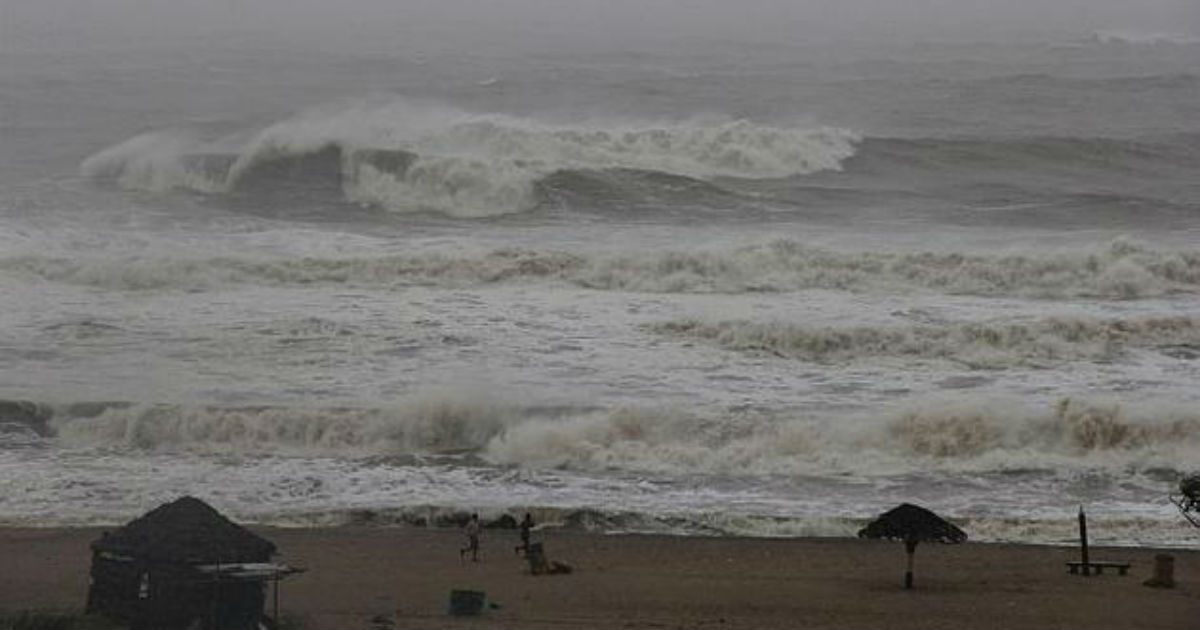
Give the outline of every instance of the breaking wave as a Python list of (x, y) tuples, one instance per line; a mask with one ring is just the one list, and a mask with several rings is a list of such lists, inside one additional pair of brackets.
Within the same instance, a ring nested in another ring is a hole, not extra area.
[(1093, 42), (1112, 45), (1174, 45), (1183, 46), (1200, 44), (1200, 37), (1181, 33), (1116, 30), (1095, 31), (1090, 38)]
[(878, 293), (926, 290), (952, 294), (993, 296), (1006, 295), (1051, 298), (1089, 297), (1119, 299), (1138, 299), (1200, 289), (1200, 251), (1159, 250), (1120, 239), (1105, 246), (1052, 253), (1036, 250), (1006, 254), (943, 252), (908, 253), (829, 251), (789, 239), (723, 250), (685, 250), (636, 253), (501, 249), (479, 254), (435, 251), (420, 254), (354, 258), (274, 258), (237, 255), (191, 258), (163, 254), (77, 259), (35, 254), (0, 258), (0, 271), (27, 274), (51, 281), (119, 290), (213, 290), (236, 285), (303, 286), (322, 284), (371, 287), (437, 286), (458, 287), (510, 282), (556, 281), (596, 290), (659, 293), (716, 293), (783, 292), (810, 289), (828, 289)]
[(1133, 348), (1158, 346), (1170, 348), (1200, 346), (1200, 318), (1178, 317), (1103, 320), (1079, 318), (1056, 317), (1027, 322), (994, 323), (984, 322), (876, 327), (818, 327), (789, 323), (762, 323), (743, 321), (707, 323), (694, 319), (683, 319), (651, 325), (649, 329), (666, 335), (705, 339), (731, 350), (766, 353), (781, 357), (817, 361), (843, 361), (882, 356), (952, 360), (974, 368), (1001, 368), (1015, 366), (1048, 366), (1072, 360), (1104, 361), (1114, 359)]
[(735, 410), (709, 414), (674, 408), (533, 408), (485, 400), (471, 401), (448, 395), (416, 397), (386, 409), (271, 407), (232, 408), (167, 404), (97, 403), (59, 407), (41, 404), (40, 424), (28, 425), (44, 439), (75, 448), (125, 448), (155, 452), (304, 455), (348, 457), (467, 457), (481, 463), (522, 468), (728, 476), (854, 473), (868, 475), (927, 470), (996, 471), (1030, 469), (1172, 470), (1200, 455), (1200, 417), (1192, 410), (1063, 399), (1049, 410), (1011, 401), (943, 399), (872, 411), (840, 412), (827, 418), (783, 411)]
[[(847, 211), (891, 198), (925, 182), (959, 187), (962, 193), (1019, 202), (1062, 204), (1083, 215), (1112, 205), (1117, 212), (1192, 212), (1198, 202), (1185, 183), (1200, 165), (1196, 133), (1141, 138), (1048, 136), (1010, 137), (861, 137), (848, 130), (827, 127), (772, 125), (745, 120), (695, 119), (680, 121), (589, 121), (567, 124), (496, 114), (471, 113), (444, 106), (395, 99), (352, 102), (313, 110), (263, 128), (213, 138), (188, 130), (156, 131), (134, 137), (87, 158), (79, 168), (85, 176), (141, 191), (187, 190), (228, 200), (249, 199), (255, 207), (308, 208), (355, 204), (399, 213), (432, 212), (458, 217), (486, 217), (546, 208), (659, 208), (675, 203), (708, 208), (753, 207), (779, 202), (784, 209), (828, 204), (835, 193)], [(1065, 79), (1048, 75), (1024, 74), (987, 79), (1002, 90), (1042, 90), (1082, 81), (1080, 88), (1141, 92), (1152, 90), (1195, 91), (1200, 84), (1194, 73), (1093, 79)], [(752, 182), (844, 170), (837, 187), (789, 188), (786, 200), (764, 195)], [(1002, 192), (990, 190), (997, 181), (1007, 182)]]
[[(1195, 169), (1200, 163), (1196, 134), (1183, 133), (1167, 138), (1123, 138), (1042, 136), (1009, 138), (867, 138), (860, 144), (858, 153), (845, 164), (847, 170), (868, 174), (907, 173), (914, 171), (933, 174), (945, 172), (994, 174), (1005, 171), (1018, 171), (1042, 178), (1054, 174), (1071, 173), (1092, 179), (1101, 174), (1161, 176), (1163, 171), (1178, 173)], [(1194, 90), (1200, 85), (1200, 79), (1191, 74), (1097, 80), (1108, 86), (1137, 91), (1167, 87)], [(1011, 89), (1040, 89), (1042, 83), (1060, 84), (1064, 79), (1043, 75), (1020, 75), (1004, 78)]]
[(516, 410), (499, 404), (462, 397), (425, 396), (412, 399), (405, 406), (392, 409), (257, 407), (223, 407), (159, 404), (112, 403), (94, 406), (82, 413), (77, 409), (58, 410), (43, 424), (49, 434), (66, 443), (80, 445), (118, 445), (147, 450), (199, 450), (220, 449), (246, 453), (265, 452), (358, 455), (399, 454), (442, 454), (476, 450), (514, 421)]
[[(528, 512), (541, 527), (586, 532), (687, 536), (741, 536), (757, 538), (834, 537), (851, 538), (872, 519), (868, 516), (779, 515), (718, 511), (639, 511), (582, 507), (538, 506), (514, 506), (508, 510), (431, 506), (420, 506), (261, 516), (256, 520), (293, 526), (398, 525), (422, 527), (462, 527), (473, 511), (479, 513), (486, 527), (506, 527), (515, 513)], [(969, 532), (971, 540), (978, 542), (1016, 542), (1027, 544), (1078, 545), (1078, 518), (1069, 514), (1061, 517), (1039, 517), (951, 516), (952, 521)], [(1131, 516), (1093, 516), (1088, 519), (1094, 526), (1093, 542), (1106, 545), (1144, 547), (1149, 538), (1156, 546), (1187, 548), (1193, 544), (1186, 529), (1179, 528), (1175, 521)]]
[(484, 457), (498, 463), (586, 470), (643, 470), (651, 472), (729, 475), (755, 474), (784, 475), (839, 472), (871, 475), (939, 468), (954, 470), (1006, 470), (1018, 468), (1170, 467), (1195, 454), (1200, 444), (1200, 416), (1187, 412), (1152, 410), (1128, 411), (1125, 407), (1063, 399), (1051, 413), (1000, 402), (934, 401), (923, 407), (831, 418), (804, 418), (736, 411), (715, 419), (657, 410), (623, 410), (573, 418), (566, 422), (533, 421), (513, 426), (488, 444)]
[(87, 158), (80, 167), (84, 176), (115, 181), (127, 188), (157, 191), (180, 189), (210, 194), (281, 194), (288, 198), (317, 195), (318, 200), (339, 200), (404, 212), (433, 211), (466, 218), (526, 211), (539, 205), (543, 179), (562, 172), (623, 171), (658, 173), (699, 180), (724, 177), (750, 179), (780, 178), (840, 167), (842, 161), (854, 153), (855, 134), (840, 129), (766, 126), (744, 120), (679, 122), (666, 124), (598, 122), (574, 125), (553, 124), (496, 114), (476, 114), (396, 100), (381, 102), (363, 102), (315, 110), (275, 124), (245, 139), (238, 135), (209, 140), (192, 133), (167, 131), (140, 135)]
[[(552, 531), (679, 536), (733, 536), (759, 538), (825, 537), (850, 538), (875, 516), (867, 511), (891, 505), (881, 500), (860, 499), (851, 513), (831, 516), (818, 514), (761, 514), (740, 511), (648, 509), (639, 510), (515, 502), (504, 506), (466, 506), (453, 502), (390, 506), (320, 508), (316, 506), (277, 508), (278, 496), (246, 494), (234, 497), (215, 494), (208, 499), (222, 507), (221, 511), (240, 523), (280, 527), (397, 526), (459, 529), (477, 512), (486, 529), (515, 529), (519, 514), (530, 513), (539, 531)], [(975, 542), (1014, 542), (1024, 544), (1078, 545), (1078, 518), (1073, 514), (1055, 514), (1032, 517), (964, 515), (937, 510), (965, 530)], [(1093, 545), (1144, 547), (1151, 541), (1153, 546), (1186, 549), (1195, 545), (1188, 529), (1179, 527), (1174, 515), (1164, 518), (1097, 515), (1089, 514)], [(0, 524), (11, 527), (113, 527), (127, 522), (131, 513), (157, 502), (169, 501), (179, 495), (173, 492), (149, 492), (129, 498), (126, 505), (53, 514), (10, 512), (0, 517)], [(323, 488), (315, 479), (305, 479), (297, 486)]]

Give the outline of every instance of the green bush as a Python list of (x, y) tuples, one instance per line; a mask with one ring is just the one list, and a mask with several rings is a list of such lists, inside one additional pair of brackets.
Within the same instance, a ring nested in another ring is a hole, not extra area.
[(10, 611), (0, 610), (0, 630), (116, 630), (125, 627), (118, 622), (97, 615), (86, 615), (76, 611), (48, 610), (30, 610)]

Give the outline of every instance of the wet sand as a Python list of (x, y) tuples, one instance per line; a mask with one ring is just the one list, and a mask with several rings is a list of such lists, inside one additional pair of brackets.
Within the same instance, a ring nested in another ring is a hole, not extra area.
[[(768, 539), (611, 536), (550, 530), (536, 532), (535, 539), (543, 541), (549, 558), (571, 564), (571, 575), (532, 576), (513, 549), (518, 540), (515, 531), (485, 531), (481, 563), (459, 562), (458, 549), (463, 540), (458, 531), (411, 528), (348, 527), (319, 529), (254, 529), (277, 544), (281, 560), (308, 570), (282, 582), (281, 611), (307, 628), (1065, 628), (1200, 628), (1200, 552), (1174, 549), (1176, 589), (1151, 589), (1140, 584), (1153, 573), (1155, 549), (1092, 549), (1092, 559), (1132, 561), (1130, 575), (1069, 576), (1063, 563), (1076, 559), (1077, 549), (1008, 544), (920, 545), (916, 555), (916, 589), (903, 589), (904, 555), (902, 543), (848, 539)], [(96, 529), (0, 529), (0, 609), (82, 609), (88, 587), (89, 542), (100, 535)], [(498, 606), (477, 617), (452, 617), (447, 614), (448, 592), (454, 589), (482, 590)]]

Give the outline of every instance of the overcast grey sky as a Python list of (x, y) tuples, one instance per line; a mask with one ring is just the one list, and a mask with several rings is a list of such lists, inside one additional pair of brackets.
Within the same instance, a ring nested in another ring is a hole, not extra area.
[(850, 39), (942, 39), (1001, 38), (1052, 33), (1085, 35), (1099, 29), (1200, 35), (1200, 0), (3, 0), (0, 16), (1, 46), (45, 45), (57, 39), (108, 46), (150, 44), (216, 36), (225, 33), (257, 33), (276, 41), (311, 41), (316, 46), (397, 36), (460, 36), (463, 42), (550, 36), (555, 41), (634, 43), (692, 36), (723, 39), (774, 40), (797, 38)]

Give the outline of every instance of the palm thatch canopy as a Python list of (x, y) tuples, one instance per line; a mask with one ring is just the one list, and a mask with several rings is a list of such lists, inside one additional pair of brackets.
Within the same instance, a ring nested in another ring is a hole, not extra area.
[(1180, 491), (1186, 498), (1194, 503), (1200, 503), (1200, 473), (1196, 473), (1186, 477), (1181, 480), (1179, 485)]
[(911, 504), (905, 503), (881, 515), (858, 532), (859, 538), (880, 538), (904, 540), (908, 542), (931, 541), (950, 543), (961, 543), (967, 539), (967, 534), (957, 527), (927, 509)]
[(227, 519), (206, 503), (194, 497), (186, 496), (175, 501), (158, 507), (113, 533), (93, 542), (92, 549), (97, 552), (105, 552), (155, 563), (212, 564), (239, 562), (265, 562), (276, 552), (275, 545)]
[(1194, 526), (1200, 527), (1200, 473), (1195, 473), (1182, 479), (1179, 484), (1180, 495), (1170, 497), (1171, 502), (1177, 506), (1185, 518)]

